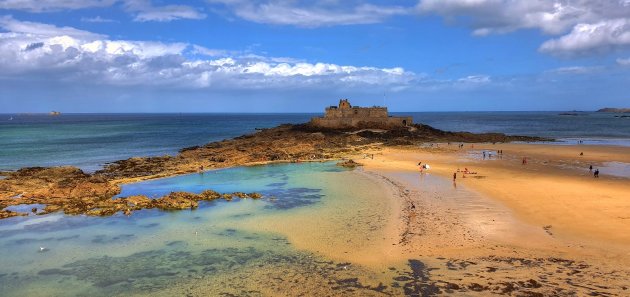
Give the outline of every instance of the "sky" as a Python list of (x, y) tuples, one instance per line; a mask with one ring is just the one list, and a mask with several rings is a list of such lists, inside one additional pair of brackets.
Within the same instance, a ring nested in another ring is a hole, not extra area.
[(209, 0), (187, 1), (131, 0), (0, 0), (0, 113), (63, 111), (69, 112), (321, 112), (324, 106), (336, 104), (340, 98), (349, 98), (351, 103), (362, 106), (385, 105), (392, 111), (436, 111), (593, 110), (604, 107), (630, 107), (630, 0), (311, 0)]

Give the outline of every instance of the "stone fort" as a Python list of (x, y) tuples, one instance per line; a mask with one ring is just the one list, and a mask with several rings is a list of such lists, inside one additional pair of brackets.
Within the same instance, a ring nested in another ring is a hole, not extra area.
[(391, 128), (408, 126), (412, 124), (412, 117), (394, 117), (388, 115), (387, 107), (364, 107), (352, 106), (347, 99), (340, 99), (338, 106), (331, 106), (326, 108), (324, 117), (315, 117), (311, 119), (311, 124), (315, 126), (334, 129), (343, 128)]

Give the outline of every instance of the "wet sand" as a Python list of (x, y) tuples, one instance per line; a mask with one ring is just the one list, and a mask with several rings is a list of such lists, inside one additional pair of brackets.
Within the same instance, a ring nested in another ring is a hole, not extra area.
[[(630, 260), (630, 177), (607, 174), (605, 165), (609, 162), (630, 165), (630, 148), (620, 147), (535, 145), (531, 144), (466, 144), (462, 150), (455, 144), (440, 144), (436, 146), (374, 149), (374, 159), (355, 156), (356, 160), (365, 164), (364, 171), (390, 185), (395, 191), (393, 198), (400, 200), (398, 233), (400, 242), (391, 260), (417, 259), (437, 270), (432, 273), (431, 281), (454, 283), (474, 291), (499, 293), (513, 289), (521, 293), (629, 295)], [(587, 168), (591, 164), (600, 170), (600, 178), (594, 179)], [(477, 172), (464, 177), (460, 171), (453, 183), (453, 173), (459, 169)], [(421, 161), (430, 164), (431, 169), (420, 173), (417, 163)], [(515, 289), (508, 285), (496, 285), (518, 279)], [(492, 157), (483, 158), (483, 150), (491, 152)], [(503, 150), (503, 156), (497, 156), (496, 150)], [(522, 164), (522, 157), (527, 157), (527, 165)]]

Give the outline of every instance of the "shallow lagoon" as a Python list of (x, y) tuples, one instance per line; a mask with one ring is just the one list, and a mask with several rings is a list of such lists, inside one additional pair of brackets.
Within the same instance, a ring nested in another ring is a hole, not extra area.
[(124, 186), (121, 195), (142, 194), (156, 196), (179, 190), (195, 192), (211, 189), (221, 192), (261, 192), (264, 199), (235, 199), (230, 202), (221, 200), (201, 203), (197, 210), (168, 212), (153, 210), (138, 211), (129, 217), (120, 214), (104, 218), (55, 214), (17, 218), (0, 221), (0, 290), (3, 296), (35, 296), (187, 295), (290, 295), (307, 293), (372, 295), (401, 290), (397, 283), (392, 283), (393, 270), (377, 271), (343, 261), (345, 253), (368, 251), (377, 244), (387, 220), (382, 213), (387, 213), (382, 190), (364, 175), (339, 168), (331, 163), (303, 163), (233, 168), (143, 182)]

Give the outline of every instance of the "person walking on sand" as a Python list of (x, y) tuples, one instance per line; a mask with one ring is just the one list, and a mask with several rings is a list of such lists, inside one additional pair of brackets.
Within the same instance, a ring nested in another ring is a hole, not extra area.
[(589, 165), (589, 172), (592, 172), (593, 168), (593, 166), (591, 165)]
[(523, 157), (522, 161), (522, 165), (526, 165), (527, 164), (527, 160), (526, 157)]
[(453, 174), (453, 181), (456, 181), (457, 175), (457, 174), (455, 171)]
[(597, 168), (594, 172), (594, 178), (599, 178), (599, 171)]

